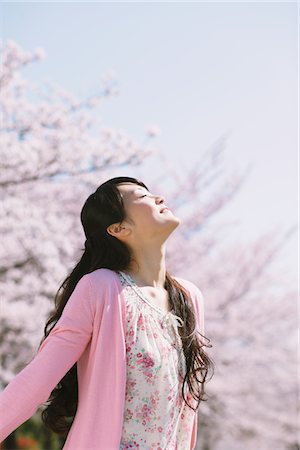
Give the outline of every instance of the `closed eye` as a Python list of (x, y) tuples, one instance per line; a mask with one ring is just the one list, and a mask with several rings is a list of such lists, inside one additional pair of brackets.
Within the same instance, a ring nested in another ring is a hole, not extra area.
[(145, 194), (142, 196), (138, 198), (142, 198), (148, 195), (146, 194)]

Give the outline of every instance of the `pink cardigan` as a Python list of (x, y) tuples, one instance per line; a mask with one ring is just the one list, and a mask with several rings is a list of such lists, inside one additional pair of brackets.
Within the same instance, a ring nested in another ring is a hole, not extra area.
[[(9, 384), (0, 395), (0, 410), (1, 414), (0, 443), (14, 430), (33, 415), (41, 405), (47, 401), (53, 389), (77, 360), (78, 380), (78, 406), (75, 418), (64, 445), (63, 450), (119, 450), (122, 431), (126, 381), (125, 314), (125, 305), (122, 294), (122, 286), (117, 273), (111, 269), (101, 268), (83, 276), (77, 284), (65, 307), (61, 317), (32, 360)], [(191, 282), (177, 277), (173, 277), (189, 291), (197, 312), (197, 320), (198, 330), (204, 335), (204, 308), (202, 292)], [(195, 418), (190, 450), (195, 448), (197, 432), (197, 411)]]

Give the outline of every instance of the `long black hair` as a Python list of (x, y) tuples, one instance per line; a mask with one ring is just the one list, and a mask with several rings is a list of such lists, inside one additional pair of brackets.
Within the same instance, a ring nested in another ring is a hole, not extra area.
[[(144, 183), (134, 178), (128, 177), (117, 177), (109, 180), (99, 186), (86, 200), (81, 212), (81, 220), (86, 238), (84, 251), (80, 260), (76, 266), (60, 286), (55, 297), (55, 309), (48, 319), (44, 329), (44, 336), (40, 344), (45, 340), (61, 316), (65, 306), (80, 279), (86, 274), (101, 268), (106, 268), (116, 271), (126, 271), (132, 259), (130, 249), (121, 241), (107, 232), (107, 227), (112, 224), (122, 222), (126, 217), (122, 196), (117, 187), (119, 183), (133, 183), (148, 189)], [(182, 395), (186, 404), (195, 411), (199, 407), (200, 401), (206, 401), (204, 389), (205, 381), (209, 370), (214, 371), (214, 363), (203, 350), (202, 346), (213, 347), (204, 343), (200, 336), (209, 342), (211, 341), (196, 330), (196, 315), (189, 293), (167, 271), (164, 286), (168, 293), (170, 305), (176, 315), (182, 319), (184, 325), (179, 328), (185, 360), (186, 371), (182, 385)], [(76, 413), (78, 401), (77, 363), (76, 362), (52, 391), (42, 415), (42, 419), (45, 425), (53, 431), (60, 434), (67, 434), (70, 428)], [(189, 388), (189, 398), (198, 401), (195, 409), (188, 401), (184, 388), (186, 382)]]

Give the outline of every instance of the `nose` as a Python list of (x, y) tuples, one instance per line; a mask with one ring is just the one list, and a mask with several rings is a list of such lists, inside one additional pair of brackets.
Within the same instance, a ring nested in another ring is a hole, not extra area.
[(165, 199), (163, 196), (158, 195), (157, 197), (156, 195), (156, 203), (158, 200), (158, 203), (164, 203)]

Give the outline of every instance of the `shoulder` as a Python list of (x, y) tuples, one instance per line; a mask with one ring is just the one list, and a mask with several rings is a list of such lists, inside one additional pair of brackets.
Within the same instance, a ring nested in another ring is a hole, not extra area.
[(194, 283), (193, 282), (180, 277), (174, 276), (171, 277), (176, 280), (180, 285), (188, 291), (193, 298), (197, 298), (198, 300), (202, 302), (203, 300), (203, 296), (202, 292), (198, 286)]
[(89, 289), (93, 297), (105, 296), (106, 297), (118, 291), (118, 286), (117, 282), (118, 278), (118, 274), (113, 270), (106, 268), (100, 268), (86, 274), (80, 279), (79, 283), (83, 285), (89, 286)]
[(106, 285), (108, 285), (112, 283), (116, 280), (117, 276), (117, 274), (114, 270), (106, 268), (99, 268), (83, 276), (93, 284), (96, 283), (100, 283), (100, 282)]
[(174, 278), (181, 286), (187, 290), (190, 295), (197, 317), (198, 327), (199, 330), (202, 335), (205, 333), (204, 322), (204, 298), (202, 292), (196, 284), (188, 280), (184, 279), (180, 277), (173, 276), (172, 278)]

